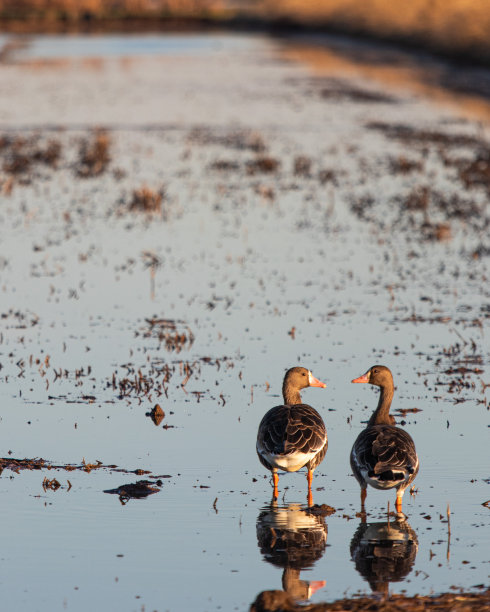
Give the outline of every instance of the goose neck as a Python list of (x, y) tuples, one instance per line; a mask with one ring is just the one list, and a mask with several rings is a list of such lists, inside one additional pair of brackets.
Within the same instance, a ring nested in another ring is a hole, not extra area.
[(301, 397), (298, 388), (293, 388), (289, 385), (285, 384), (283, 386), (283, 396), (285, 405), (290, 405), (301, 404)]
[(380, 424), (394, 424), (394, 418), (389, 413), (394, 393), (394, 389), (392, 385), (380, 387), (380, 392), (378, 405), (369, 422), (368, 426)]

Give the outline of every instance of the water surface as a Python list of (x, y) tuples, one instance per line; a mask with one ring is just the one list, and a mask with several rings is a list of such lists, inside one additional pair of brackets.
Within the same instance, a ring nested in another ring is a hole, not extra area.
[[(286, 61), (279, 45), (263, 38), (163, 37), (98, 37), (96, 48), (102, 65), (1, 65), (6, 94), (0, 96), (0, 123), (8, 138), (34, 138), (41, 149), (53, 138), (63, 147), (55, 169), (36, 161), (6, 184), (0, 213), (2, 458), (42, 458), (56, 465), (102, 462), (105, 467), (91, 470), (3, 470), (0, 481), (3, 524), (0, 591), (7, 609), (244, 610), (263, 590), (308, 588), (301, 581), (327, 581), (310, 599), (324, 601), (374, 590), (427, 594), (459, 587), (472, 590), (488, 582), (489, 509), (482, 505), (488, 498), (489, 321), (487, 195), (483, 186), (464, 187), (456, 163), (461, 156), (471, 160), (488, 141), (488, 128), (449, 109), (360, 77), (312, 73), (306, 63)], [(379, 545), (395, 572), (373, 568), (371, 547), (384, 540), (387, 504), (395, 495), (369, 490), (367, 532), (359, 517), (359, 488), (349, 469), (349, 449), (377, 403), (376, 390), (349, 383), (376, 362), (390, 366), (397, 386), (393, 411), (415, 440), (422, 464), (413, 495), (405, 494), (406, 525), (392, 527), (397, 546)], [(336, 508), (332, 515), (313, 518), (306, 508), (306, 479), (304, 473), (281, 475), (279, 507), (270, 507), (271, 483), (255, 455), (256, 428), (265, 410), (279, 402), (283, 373), (296, 363), (307, 366), (328, 388), (306, 390), (302, 398), (319, 409), (328, 427), (329, 451), (314, 477), (314, 502)], [(83, 179), (76, 172), (81, 143), (95, 126), (109, 127), (111, 161), (100, 175)], [(35, 37), (26, 54), (78, 58), (87, 53), (85, 38)], [(382, 121), (469, 139), (459, 148), (425, 139), (402, 141), (368, 125)], [(134, 190), (144, 186), (164, 192), (163, 215), (150, 216), (130, 210)], [(286, 542), (311, 538), (306, 558), (276, 555), (267, 531), (272, 526)], [(155, 491), (136, 499), (113, 491), (146, 479)], [(432, 188), (426, 209), (401, 205), (415, 188)], [(166, 414), (158, 426), (147, 416), (157, 402)], [(472, 217), (456, 196), (480, 205), (483, 212)], [(262, 172), (264, 156), (279, 162), (276, 171)], [(443, 222), (451, 226), (444, 240), (431, 236)], [(44, 478), (58, 480), (60, 488), (43, 487)], [(402, 158), (417, 162), (407, 173)], [(170, 333), (161, 319), (177, 322)], [(405, 565), (392, 561), (401, 549)], [(113, 57), (130, 54), (129, 65)], [(220, 51), (203, 57), (202, 49)], [(451, 535), (446, 520), (450, 504)]]

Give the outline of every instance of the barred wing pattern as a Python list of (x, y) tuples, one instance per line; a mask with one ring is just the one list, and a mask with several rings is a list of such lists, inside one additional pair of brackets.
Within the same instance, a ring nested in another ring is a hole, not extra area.
[(276, 406), (267, 412), (260, 423), (257, 438), (257, 453), (262, 464), (269, 469), (276, 468), (265, 457), (305, 455), (306, 460), (300, 467), (309, 464), (309, 469), (314, 469), (324, 458), (327, 448), (327, 437), (325, 425), (319, 413), (309, 405), (301, 404)]
[(366, 477), (377, 481), (382, 489), (405, 484), (405, 488), (414, 479), (418, 469), (418, 460), (413, 440), (408, 433), (397, 427), (383, 424), (369, 427), (359, 435), (352, 449), (351, 458), (351, 466), (358, 481), (362, 484), (366, 481)]

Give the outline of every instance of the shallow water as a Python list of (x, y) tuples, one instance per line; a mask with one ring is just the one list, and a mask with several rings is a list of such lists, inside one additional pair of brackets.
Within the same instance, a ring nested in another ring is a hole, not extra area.
[(20, 60), (95, 58), (108, 58), (170, 55), (175, 56), (205, 54), (228, 51), (250, 50), (253, 46), (253, 37), (247, 36), (233, 36), (221, 34), (205, 35), (192, 34), (140, 35), (78, 35), (45, 35), (28, 38), (28, 45), (17, 52), (16, 57)]
[[(196, 51), (202, 37), (190, 38), (183, 57), (137, 57), (148, 38), (132, 37), (130, 64), (113, 58), (112, 37), (100, 38), (101, 65), (79, 64), (80, 40), (68, 38), (63, 55), (77, 58), (62, 65), (33, 65), (16, 55), (15, 63), (0, 65), (5, 94), (0, 97), (0, 122), (5, 135), (59, 140), (63, 151), (56, 169), (35, 163), (6, 189), (4, 166), (0, 230), (1, 312), (0, 374), (2, 454), (6, 458), (42, 457), (55, 465), (103, 462), (106, 467), (85, 471), (4, 469), (0, 481), (3, 524), (0, 590), (7, 609), (246, 610), (260, 591), (281, 588), (284, 566), (293, 562), (263, 541), (263, 530), (272, 524), (294, 554), (296, 536), (319, 535), (292, 581), (327, 581), (310, 599), (319, 602), (375, 589), (427, 594), (455, 587), (472, 588), (488, 583), (489, 509), (482, 505), (488, 498), (489, 320), (487, 195), (483, 187), (464, 187), (451, 161), (456, 155), (471, 158), (488, 139), (488, 127), (398, 89), (383, 89), (394, 101), (365, 101), (354, 89), (380, 92), (378, 83), (350, 75), (340, 84), (283, 55), (283, 46), (260, 37), (243, 38), (207, 57)], [(409, 548), (400, 555), (410, 561), (375, 582), (368, 546), (381, 528), (392, 493), (368, 491), (369, 537), (361, 534), (358, 485), (350, 473), (349, 448), (377, 403), (376, 391), (349, 382), (377, 361), (392, 368), (397, 388), (392, 412), (415, 439), (421, 463), (414, 497), (407, 490), (403, 507), (409, 521), (400, 538)], [(279, 509), (270, 509), (271, 484), (255, 454), (256, 427), (265, 410), (279, 402), (284, 369), (301, 362), (328, 387), (304, 391), (303, 399), (320, 410), (328, 427), (329, 451), (314, 476), (314, 502), (333, 506), (337, 512), (317, 521), (306, 512), (306, 479), (303, 473), (281, 475)], [(80, 141), (94, 125), (109, 126), (111, 163), (98, 177), (82, 179), (75, 174)], [(407, 212), (397, 204), (416, 186), (428, 186), (448, 199), (455, 194), (483, 206), (479, 216), (449, 215), (450, 208)], [(365, 126), (379, 120), (476, 139), (466, 147), (396, 140)], [(164, 185), (163, 214), (151, 217), (129, 210), (133, 190), (145, 184), (156, 191)], [(146, 479), (159, 491), (133, 500), (107, 491)], [(151, 318), (175, 320), (183, 341), (167, 346), (168, 330), (148, 323)], [(434, 223), (450, 222), (450, 240), (429, 239), (424, 214)], [(251, 164), (266, 155), (281, 162), (277, 172), (264, 173)], [(409, 173), (391, 171), (392, 162), (404, 156), (421, 164)], [(158, 427), (147, 415), (158, 401), (166, 415)], [(29, 49), (49, 48), (50, 39), (38, 36)], [(298, 170), (297, 157), (307, 155), (311, 166)], [(60, 488), (43, 487), (44, 478), (59, 480)], [(445, 514), (449, 503), (451, 512), (450, 539)], [(211, 49), (222, 39), (205, 38)], [(167, 37), (154, 44), (165, 49)]]

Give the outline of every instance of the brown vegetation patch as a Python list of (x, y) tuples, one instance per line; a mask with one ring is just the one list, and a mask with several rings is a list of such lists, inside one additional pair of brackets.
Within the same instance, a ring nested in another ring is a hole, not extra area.
[(315, 504), (309, 507), (304, 513), (315, 516), (323, 516), (323, 517), (332, 515), (336, 512), (335, 508), (326, 504)]
[(415, 160), (406, 158), (406, 157), (402, 155), (397, 157), (393, 157), (389, 159), (389, 164), (391, 172), (395, 174), (400, 174), (404, 175), (415, 171), (419, 172), (423, 170), (423, 162), (419, 160)]
[(170, 351), (180, 352), (182, 349), (191, 347), (194, 341), (194, 335), (190, 329), (183, 321), (159, 318), (153, 318), (151, 319), (145, 319), (146, 326), (141, 331), (143, 338), (155, 338), (164, 344), (166, 349)]
[(124, 505), (131, 499), (142, 499), (158, 492), (161, 490), (162, 481), (160, 480), (154, 482), (147, 480), (141, 480), (134, 483), (129, 483), (110, 490), (104, 490), (104, 493), (118, 495), (120, 502)]
[(150, 412), (146, 413), (146, 416), (149, 416), (153, 422), (155, 426), (159, 426), (165, 417), (165, 413), (159, 404), (156, 404)]
[(249, 160), (246, 165), (248, 174), (253, 175), (259, 173), (274, 173), (279, 169), (280, 163), (277, 159), (267, 156), (259, 157), (253, 160)]
[(485, 144), (481, 139), (465, 134), (449, 134), (442, 132), (427, 130), (422, 130), (409, 125), (380, 122), (369, 122), (364, 126), (369, 129), (381, 132), (387, 137), (399, 140), (408, 143), (425, 145), (430, 144), (443, 145), (447, 147), (479, 147)]
[(159, 191), (153, 190), (146, 186), (144, 186), (139, 189), (133, 190), (131, 202), (129, 206), (129, 211), (136, 211), (151, 214), (162, 214), (162, 203), (165, 193), (163, 186)]
[[(379, 200), (368, 194), (351, 200), (350, 208), (361, 220), (375, 222), (381, 227), (406, 230), (421, 240), (432, 241), (441, 241), (451, 239), (453, 230), (452, 223), (458, 221), (463, 222), (479, 233), (487, 231), (490, 225), (490, 211), (485, 205), (480, 204), (470, 197), (464, 197), (456, 193), (448, 194), (432, 189), (426, 185), (415, 186), (407, 195), (394, 197), (391, 204), (397, 205), (398, 215), (390, 218), (386, 214), (386, 203), (382, 204)], [(482, 243), (473, 254), (474, 258), (488, 255), (488, 248)]]
[(240, 169), (240, 164), (236, 161), (220, 159), (221, 160), (216, 160), (209, 165), (212, 170), (223, 171), (235, 171)]
[(474, 159), (471, 162), (463, 161), (454, 164), (458, 167), (460, 179), (467, 189), (470, 189), (476, 187), (483, 187), (490, 195), (490, 148), (484, 148), (477, 152)]
[(336, 186), (338, 185), (337, 172), (331, 169), (324, 169), (318, 172), (318, 179), (321, 184), (324, 185), (328, 183), (331, 183)]
[(214, 17), (220, 21), (229, 13), (229, 7), (226, 11), (222, 0), (153, 0), (149, 1), (129, 0), (116, 0), (109, 2), (98, 0), (0, 0), (0, 18), (8, 23), (15, 20), (20, 31), (51, 31), (58, 24), (58, 29), (72, 28), (77, 25), (85, 31), (92, 26), (99, 30), (112, 29), (118, 25), (119, 30), (124, 24), (129, 27), (134, 20), (133, 27), (154, 29), (156, 23), (174, 19), (184, 29), (187, 21), (193, 22), (201, 20), (205, 22)]
[(17, 177), (22, 176), (24, 182), (29, 182), (32, 178), (31, 173), (35, 165), (43, 164), (52, 168), (56, 168), (61, 156), (62, 147), (58, 140), (50, 139), (44, 143), (39, 135), (32, 135), (27, 137), (19, 136), (4, 135), (0, 137), (0, 154), (2, 161), (2, 170), (7, 174)]
[(22, 470), (40, 470), (44, 469), (49, 470), (82, 471), (89, 473), (93, 470), (98, 469), (104, 469), (119, 473), (143, 475), (144, 474), (150, 474), (150, 471), (141, 469), (129, 470), (113, 465), (106, 465), (99, 461), (95, 463), (88, 463), (84, 460), (79, 464), (54, 464), (42, 458), (25, 459), (5, 458), (0, 458), (0, 474), (5, 468), (18, 473)]
[(387, 93), (357, 87), (348, 81), (343, 79), (328, 78), (321, 81), (323, 85), (320, 90), (320, 94), (323, 99), (339, 101), (350, 101), (356, 103), (362, 103), (366, 104), (375, 103), (395, 103), (399, 100)]
[(266, 150), (266, 146), (262, 136), (259, 133), (252, 130), (240, 130), (224, 131), (212, 130), (209, 128), (196, 128), (191, 131), (188, 138), (192, 143), (203, 145), (220, 145), (228, 148), (240, 150), (249, 150), (260, 154)]
[(490, 610), (490, 588), (480, 593), (457, 591), (453, 593), (446, 593), (435, 596), (423, 596), (417, 595), (412, 597), (396, 594), (392, 594), (382, 599), (365, 597), (338, 600), (330, 603), (302, 604), (296, 603), (284, 590), (264, 591), (258, 595), (255, 601), (251, 606), (250, 612), (371, 612), (391, 612), (395, 611), (402, 612), (471, 612), (475, 610), (486, 611)]
[(373, 209), (375, 204), (375, 197), (367, 195), (352, 200), (350, 205), (351, 211), (359, 217), (359, 218), (364, 220), (368, 218), (367, 213)]
[(424, 186), (425, 187), (417, 187), (412, 190), (405, 199), (403, 203), (404, 208), (409, 211), (417, 211), (415, 210), (427, 211), (429, 206), (429, 198), (430, 192), (428, 188)]
[(431, 209), (438, 211), (443, 214), (446, 220), (457, 219), (468, 220), (485, 220), (483, 207), (478, 205), (474, 200), (462, 197), (455, 193), (450, 195), (446, 195), (438, 191), (433, 190), (426, 186), (420, 186), (413, 189), (406, 197), (401, 199), (402, 209), (409, 211), (423, 211), (427, 216)]
[(76, 170), (77, 175), (81, 178), (88, 178), (98, 176), (105, 172), (111, 159), (109, 150), (110, 148), (110, 138), (108, 132), (103, 129), (96, 129), (92, 135), (92, 139), (85, 138), (81, 141), (79, 149), (79, 159), (77, 163)]
[[(201, 369), (204, 365), (217, 367), (218, 371), (224, 364), (227, 368), (234, 367), (234, 362), (229, 358), (225, 357), (218, 359), (207, 357), (201, 357), (190, 361), (179, 361), (167, 362), (157, 359), (147, 362), (139, 368), (131, 364), (124, 364), (120, 367), (126, 369), (126, 375), (119, 377), (115, 371), (110, 381), (106, 385), (119, 393), (119, 399), (130, 397), (151, 402), (163, 395), (168, 398), (168, 389), (171, 379), (176, 375), (179, 379), (177, 385), (187, 393), (185, 388), (190, 379), (197, 380), (201, 373)], [(196, 395), (198, 402), (202, 395), (209, 393), (202, 391), (193, 391)], [(224, 405), (223, 397), (219, 396), (222, 404)], [(172, 427), (166, 424), (165, 428)]]
[(263, 199), (271, 202), (275, 200), (276, 195), (274, 189), (270, 186), (262, 184), (260, 184), (255, 186), (255, 193), (256, 193), (262, 197)]
[(307, 156), (302, 155), (295, 157), (294, 162), (293, 171), (295, 176), (307, 178), (311, 176), (312, 160), (311, 158)]
[[(3, 326), (7, 328), (26, 329), (29, 327), (33, 327), (39, 323), (39, 318), (36, 314), (28, 312), (25, 313), (18, 310), (11, 309), (6, 312), (0, 314), (0, 318), (2, 321)], [(10, 323), (11, 320), (14, 323)]]

